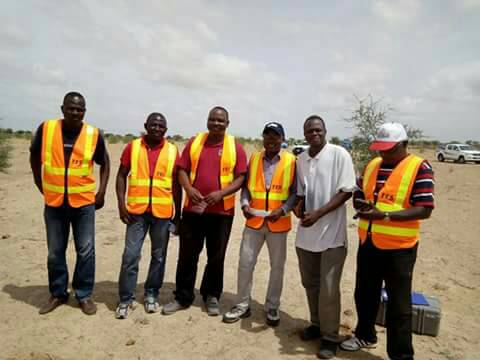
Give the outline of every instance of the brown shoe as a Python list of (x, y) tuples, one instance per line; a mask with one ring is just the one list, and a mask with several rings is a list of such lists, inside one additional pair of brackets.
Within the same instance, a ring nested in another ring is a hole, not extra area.
[(48, 300), (39, 310), (39, 314), (46, 314), (52, 311), (58, 307), (59, 306), (66, 303), (68, 299), (69, 298), (58, 298), (51, 296)]
[(97, 310), (97, 306), (95, 304), (92, 300), (93, 299), (88, 298), (79, 302), (79, 305), (83, 313), (87, 315), (93, 315), (95, 314)]

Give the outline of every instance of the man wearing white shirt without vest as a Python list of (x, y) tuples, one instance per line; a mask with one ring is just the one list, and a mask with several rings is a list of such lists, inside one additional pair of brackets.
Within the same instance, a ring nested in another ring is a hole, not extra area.
[(304, 340), (322, 339), (317, 357), (324, 359), (330, 359), (336, 355), (340, 320), (340, 281), (347, 251), (346, 209), (345, 202), (350, 198), (355, 187), (355, 173), (351, 157), (344, 148), (326, 142), (326, 130), (324, 122), (320, 116), (312, 115), (304, 122), (304, 137), (311, 147), (297, 158), (297, 178), (298, 186), (295, 213), (301, 219), (297, 231), (296, 246), (302, 282), (306, 292), (310, 311), (311, 325), (303, 330), (301, 337)]

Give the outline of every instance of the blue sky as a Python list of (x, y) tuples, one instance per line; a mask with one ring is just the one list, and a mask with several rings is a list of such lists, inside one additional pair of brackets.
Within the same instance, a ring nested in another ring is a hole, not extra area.
[(215, 105), (224, 105), (231, 113), (231, 132), (238, 135), (258, 137), (266, 121), (278, 121), (284, 124), (288, 137), (302, 138), (302, 121), (314, 112), (325, 118), (329, 135), (344, 137), (353, 134), (343, 121), (355, 106), (355, 95), (361, 98), (371, 95), (393, 109), (387, 118), (421, 129), (432, 138), (443, 140), (480, 139), (480, 0), (324, 1), (101, 1), (34, 1), (0, 2), (0, 126), (18, 129), (34, 129), (45, 119), (59, 117), (61, 100), (67, 91), (76, 90), (84, 94), (87, 101), (87, 121), (109, 132), (137, 134), (149, 112), (160, 111), (167, 116), (170, 134), (189, 136), (204, 129), (208, 110)]

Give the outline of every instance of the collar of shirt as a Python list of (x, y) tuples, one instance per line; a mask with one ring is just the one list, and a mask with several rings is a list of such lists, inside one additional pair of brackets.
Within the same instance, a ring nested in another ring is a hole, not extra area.
[(266, 163), (270, 165), (272, 165), (280, 161), (280, 153), (277, 154), (271, 159), (268, 158), (264, 152), (263, 156), (263, 160), (265, 164)]
[(140, 138), (142, 139), (142, 143), (145, 145), (148, 150), (157, 150), (162, 148), (165, 142), (165, 140), (163, 137), (159, 144), (151, 148), (145, 140), (145, 135), (144, 135)]
[(329, 142), (327, 140), (326, 142), (322, 149), (313, 157), (310, 156), (309, 151), (309, 150), (306, 151), (307, 155), (307, 161), (315, 160), (319, 159), (320, 156), (325, 152), (327, 147), (329, 146)]

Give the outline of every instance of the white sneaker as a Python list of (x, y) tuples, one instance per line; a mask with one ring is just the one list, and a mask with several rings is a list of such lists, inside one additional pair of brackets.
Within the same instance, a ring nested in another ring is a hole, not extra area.
[(244, 308), (237, 305), (235, 305), (232, 309), (223, 315), (223, 322), (228, 323), (233, 323), (241, 319), (242, 318), (246, 318), (250, 316), (251, 314), (250, 307)]
[(339, 345), (342, 350), (349, 351), (357, 351), (364, 348), (367, 349), (371, 349), (376, 348), (377, 343), (375, 342), (370, 342), (360, 339), (355, 336), (354, 336), (349, 339), (344, 341)]
[(216, 297), (212, 296), (207, 296), (207, 300), (205, 302), (207, 313), (210, 316), (216, 316), (220, 315), (220, 311), (218, 299)]
[(189, 306), (184, 306), (180, 304), (177, 300), (174, 300), (169, 303), (165, 304), (162, 309), (162, 314), (165, 315), (170, 315), (180, 310), (186, 309)]
[(130, 306), (130, 304), (128, 303), (120, 303), (117, 308), (115, 314), (116, 319), (125, 319), (128, 317), (128, 313)]
[(146, 297), (144, 301), (145, 311), (148, 313), (155, 313), (159, 311), (159, 303), (152, 297)]
[(269, 309), (266, 313), (266, 321), (267, 325), (272, 326), (274, 327), (279, 325), (280, 319), (280, 315), (278, 309)]

